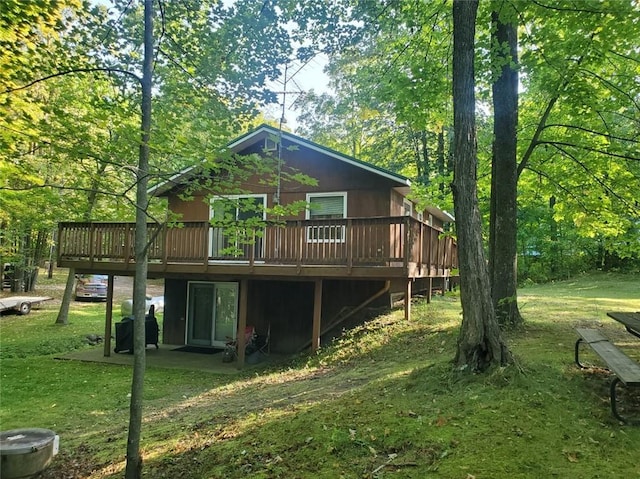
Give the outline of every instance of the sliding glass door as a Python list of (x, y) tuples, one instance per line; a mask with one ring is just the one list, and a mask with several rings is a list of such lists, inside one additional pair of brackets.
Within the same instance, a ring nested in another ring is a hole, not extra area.
[(193, 345), (206, 346), (224, 347), (226, 341), (236, 336), (238, 299), (238, 283), (230, 282), (190, 282), (188, 289), (187, 344)]

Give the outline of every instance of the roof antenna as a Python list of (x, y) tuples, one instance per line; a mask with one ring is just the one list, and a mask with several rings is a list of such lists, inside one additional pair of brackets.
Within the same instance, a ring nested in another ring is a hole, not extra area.
[(289, 63), (285, 64), (283, 84), (283, 90), (277, 93), (282, 95), (281, 112), (279, 123), (278, 144), (277, 189), (274, 198), (274, 204), (280, 204), (282, 163), (282, 151), (283, 127), (287, 122), (285, 115), (286, 107), (287, 94), (291, 93), (295, 95), (299, 95), (303, 93), (303, 91), (287, 91), (289, 81), (293, 81), (294, 85), (299, 88), (299, 87), (293, 78), (307, 65), (310, 60), (307, 60), (304, 64), (298, 67), (290, 77), (289, 74)]
[(278, 139), (278, 143), (277, 180), (276, 193), (274, 197), (274, 203), (278, 205), (280, 204), (281, 196), (281, 184), (282, 162), (282, 144), (283, 136), (282, 132), (283, 126), (286, 122), (285, 113), (287, 88), (288, 77), (287, 79), (288, 71), (288, 64), (285, 65), (283, 89), (282, 94), (282, 111), (279, 123)]

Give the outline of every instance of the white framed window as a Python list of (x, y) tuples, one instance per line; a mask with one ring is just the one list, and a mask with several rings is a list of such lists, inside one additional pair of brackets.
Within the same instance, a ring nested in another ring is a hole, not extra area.
[(406, 216), (412, 216), (413, 210), (413, 203), (405, 198), (403, 198), (403, 215)]
[[(306, 200), (308, 204), (306, 212), (306, 219), (311, 220), (321, 220), (342, 219), (347, 217), (347, 192), (333, 192), (331, 193), (310, 193), (306, 195)], [(345, 240), (345, 224), (333, 224), (328, 220), (326, 224), (310, 226), (307, 227), (307, 241), (314, 243), (343, 243)]]
[(273, 152), (277, 151), (278, 147), (278, 144), (275, 138), (270, 137), (266, 137), (265, 140), (264, 147), (264, 151), (267, 152)]

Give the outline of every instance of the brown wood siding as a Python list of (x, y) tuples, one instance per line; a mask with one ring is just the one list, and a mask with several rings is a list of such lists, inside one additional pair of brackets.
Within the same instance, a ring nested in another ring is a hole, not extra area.
[(185, 201), (176, 196), (169, 196), (169, 207), (170, 211), (179, 214), (181, 221), (207, 221), (209, 218), (209, 205), (206, 199), (203, 195), (198, 195), (193, 197), (193, 199), (189, 201)]
[[(271, 351), (281, 353), (297, 353), (311, 341), (313, 309), (314, 281), (300, 281), (249, 280), (248, 285), (248, 310), (247, 325), (254, 326), (257, 334), (265, 336), (270, 327), (271, 333)], [(384, 288), (384, 281), (374, 281), (324, 280), (323, 284), (322, 329), (326, 342), (341, 331), (344, 325), (360, 321), (361, 317), (351, 319), (348, 313)], [(187, 280), (167, 278), (165, 282), (165, 308), (163, 324), (163, 343), (179, 345), (184, 344), (186, 325), (187, 297)], [(390, 304), (387, 294), (368, 306), (372, 307)], [(200, 277), (198, 281), (233, 281), (233, 279), (221, 277), (213, 278)]]
[(404, 216), (404, 207), (403, 202), (404, 196), (398, 192), (393, 189), (390, 194), (391, 200), (390, 211), (389, 216)]
[(165, 308), (163, 316), (163, 329), (162, 333), (163, 343), (181, 345), (185, 343), (186, 320), (187, 306), (187, 281), (182, 279), (176, 279), (166, 278), (164, 295), (165, 301)]
[[(296, 201), (306, 201), (306, 193), (347, 192), (347, 212), (349, 217), (389, 216), (390, 208), (390, 192), (396, 184), (390, 180), (375, 174), (326, 156), (307, 148), (301, 147), (295, 151), (283, 150), (284, 172), (300, 172), (317, 180), (317, 185), (312, 186), (286, 180), (281, 181), (281, 204), (290, 204)], [(181, 214), (182, 221), (205, 221), (209, 219), (209, 209), (205, 192), (198, 192), (191, 201), (180, 200), (175, 193), (169, 195), (169, 207), (171, 211)], [(253, 175), (239, 186), (240, 191), (256, 194), (267, 194), (267, 206), (272, 207), (276, 187), (262, 184), (264, 177)], [(305, 212), (301, 211), (298, 215), (289, 216), (282, 219), (305, 219)], [(244, 151), (240, 154), (249, 154), (260, 150), (255, 147)], [(399, 205), (402, 207), (402, 198)]]
[(249, 306), (247, 324), (255, 326), (258, 333), (263, 335), (270, 324), (271, 330), (271, 351), (281, 353), (296, 353), (311, 337), (311, 332), (313, 312), (313, 301), (314, 283), (306, 281), (250, 281), (248, 302)]

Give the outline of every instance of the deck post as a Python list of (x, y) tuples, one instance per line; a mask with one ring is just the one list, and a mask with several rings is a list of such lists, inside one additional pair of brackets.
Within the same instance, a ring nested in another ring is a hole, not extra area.
[(208, 222), (203, 222), (202, 225), (201, 236), (202, 234), (202, 251), (201, 251), (203, 263), (203, 269), (206, 273), (208, 267), (209, 261), (209, 241), (213, 234), (213, 230)]
[(104, 357), (110, 357), (111, 347), (112, 319), (113, 313), (114, 279), (114, 275), (110, 274), (108, 275), (107, 290), (106, 309), (105, 322), (104, 347)]
[(404, 312), (405, 320), (409, 321), (411, 318), (411, 303), (412, 285), (412, 281), (410, 277), (406, 284), (404, 303)]
[(321, 320), (322, 302), (322, 291), (323, 281), (319, 279), (315, 281), (314, 296), (314, 309), (313, 314), (312, 337), (311, 351), (314, 353), (319, 349), (320, 345)]
[(419, 224), (419, 237), (418, 244), (419, 242), (418, 257), (418, 272), (421, 276), (423, 273), (423, 265), (424, 257), (423, 259), (424, 243), (424, 225), (421, 221)]
[(431, 303), (432, 297), (433, 282), (433, 278), (429, 276), (428, 281), (427, 301), (428, 304)]
[(248, 279), (242, 279), (239, 286), (240, 288), (239, 309), (238, 330), (236, 334), (237, 344), (237, 368), (240, 369), (244, 368), (246, 343), (245, 332), (247, 323), (248, 301)]
[(95, 226), (93, 222), (90, 223), (89, 240), (89, 259), (91, 266), (93, 266), (95, 253), (94, 239), (95, 231)]

